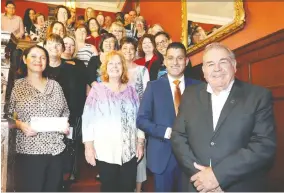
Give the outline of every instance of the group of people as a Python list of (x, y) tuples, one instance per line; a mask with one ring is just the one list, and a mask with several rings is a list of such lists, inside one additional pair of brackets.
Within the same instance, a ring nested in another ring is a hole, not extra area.
[[(86, 9), (86, 23), (77, 23), (74, 29), (68, 22), (70, 10), (60, 4), (55, 12), (57, 20), (49, 24), (44, 38), (38, 44), (24, 50), (17, 72), (17, 79), (12, 90), (8, 111), (8, 115), (15, 121), (16, 134), (16, 191), (26, 192), (33, 191), (60, 191), (66, 166), (74, 179), (78, 173), (77, 158), (79, 144), (84, 143), (86, 162), (98, 168), (101, 184), (101, 191), (112, 192), (122, 191), (126, 192), (141, 191), (142, 183), (147, 180), (146, 166), (153, 173), (155, 191), (169, 192), (174, 191), (263, 191), (265, 186), (265, 176), (274, 157), (276, 145), (271, 93), (266, 89), (243, 82), (235, 78), (236, 60), (232, 51), (220, 43), (212, 43), (205, 48), (202, 68), (206, 82), (190, 79), (189, 60), (186, 55), (186, 49), (182, 43), (172, 41), (168, 33), (154, 27), (143, 34), (138, 31), (139, 26), (134, 27), (134, 22), (140, 19), (133, 10), (129, 13), (130, 23), (124, 27), (121, 14), (117, 15), (118, 21), (113, 22), (109, 28), (101, 28), (100, 14), (95, 17), (93, 9)], [(38, 132), (31, 125), (32, 117), (67, 117), (68, 121), (64, 127), (52, 132)], [(74, 150), (75, 156), (70, 163), (63, 159), (64, 153), (70, 148)], [(16, 5), (12, 2), (7, 2), (6, 7), (8, 12), (9, 8)], [(71, 132), (72, 127), (73, 139), (69, 141), (66, 136)], [(106, 31), (101, 34), (102, 29)]]

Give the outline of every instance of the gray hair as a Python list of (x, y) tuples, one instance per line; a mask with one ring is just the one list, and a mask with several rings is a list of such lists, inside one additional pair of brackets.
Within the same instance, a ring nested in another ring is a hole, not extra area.
[(233, 60), (237, 60), (235, 58), (235, 54), (226, 46), (218, 42), (214, 42), (212, 43), (207, 45), (205, 48), (203, 55), (203, 60), (204, 62), (204, 58), (207, 52), (214, 49), (222, 49), (226, 51), (231, 59)]

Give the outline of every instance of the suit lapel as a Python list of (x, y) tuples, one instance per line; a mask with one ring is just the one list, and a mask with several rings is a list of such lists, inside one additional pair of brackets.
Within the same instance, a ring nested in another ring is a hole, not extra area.
[(172, 93), (169, 81), (167, 76), (160, 78), (162, 81), (161, 87), (162, 91), (161, 94), (163, 95), (162, 98), (164, 98), (166, 102), (165, 105), (167, 105), (168, 104), (170, 112), (172, 112), (173, 116), (171, 117), (176, 117), (174, 105)]
[(200, 91), (200, 99), (201, 101), (204, 114), (204, 116), (206, 119), (209, 131), (213, 133), (213, 120), (212, 111), (211, 98), (211, 94), (207, 92), (207, 84), (204, 84), (203, 88)]
[(241, 88), (240, 90), (241, 85), (239, 84), (241, 84), (236, 78), (235, 81), (230, 93), (226, 101), (222, 110), (216, 126), (214, 134), (215, 135), (220, 128), (222, 124), (225, 120), (236, 105), (239, 101), (241, 97), (242, 93)]

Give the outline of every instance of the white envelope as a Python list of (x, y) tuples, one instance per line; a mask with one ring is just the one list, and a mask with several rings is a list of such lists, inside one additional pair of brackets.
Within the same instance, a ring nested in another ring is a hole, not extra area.
[(37, 132), (61, 132), (65, 130), (67, 126), (68, 120), (68, 118), (66, 117), (31, 117), (31, 128)]

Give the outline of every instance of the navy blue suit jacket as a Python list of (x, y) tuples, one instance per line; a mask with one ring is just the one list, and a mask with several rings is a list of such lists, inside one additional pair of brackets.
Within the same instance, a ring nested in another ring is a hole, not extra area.
[[(146, 89), (143, 95), (139, 109), (136, 123), (138, 128), (142, 130), (149, 136), (148, 140), (147, 153), (147, 166), (153, 173), (160, 174), (164, 171), (166, 167), (172, 152), (171, 144), (170, 140), (164, 138), (165, 132), (168, 127), (173, 127), (173, 124), (176, 117), (173, 99), (169, 81), (167, 75), (157, 80), (148, 82)], [(185, 78), (185, 86), (200, 83), (200, 81), (187, 78)]]

